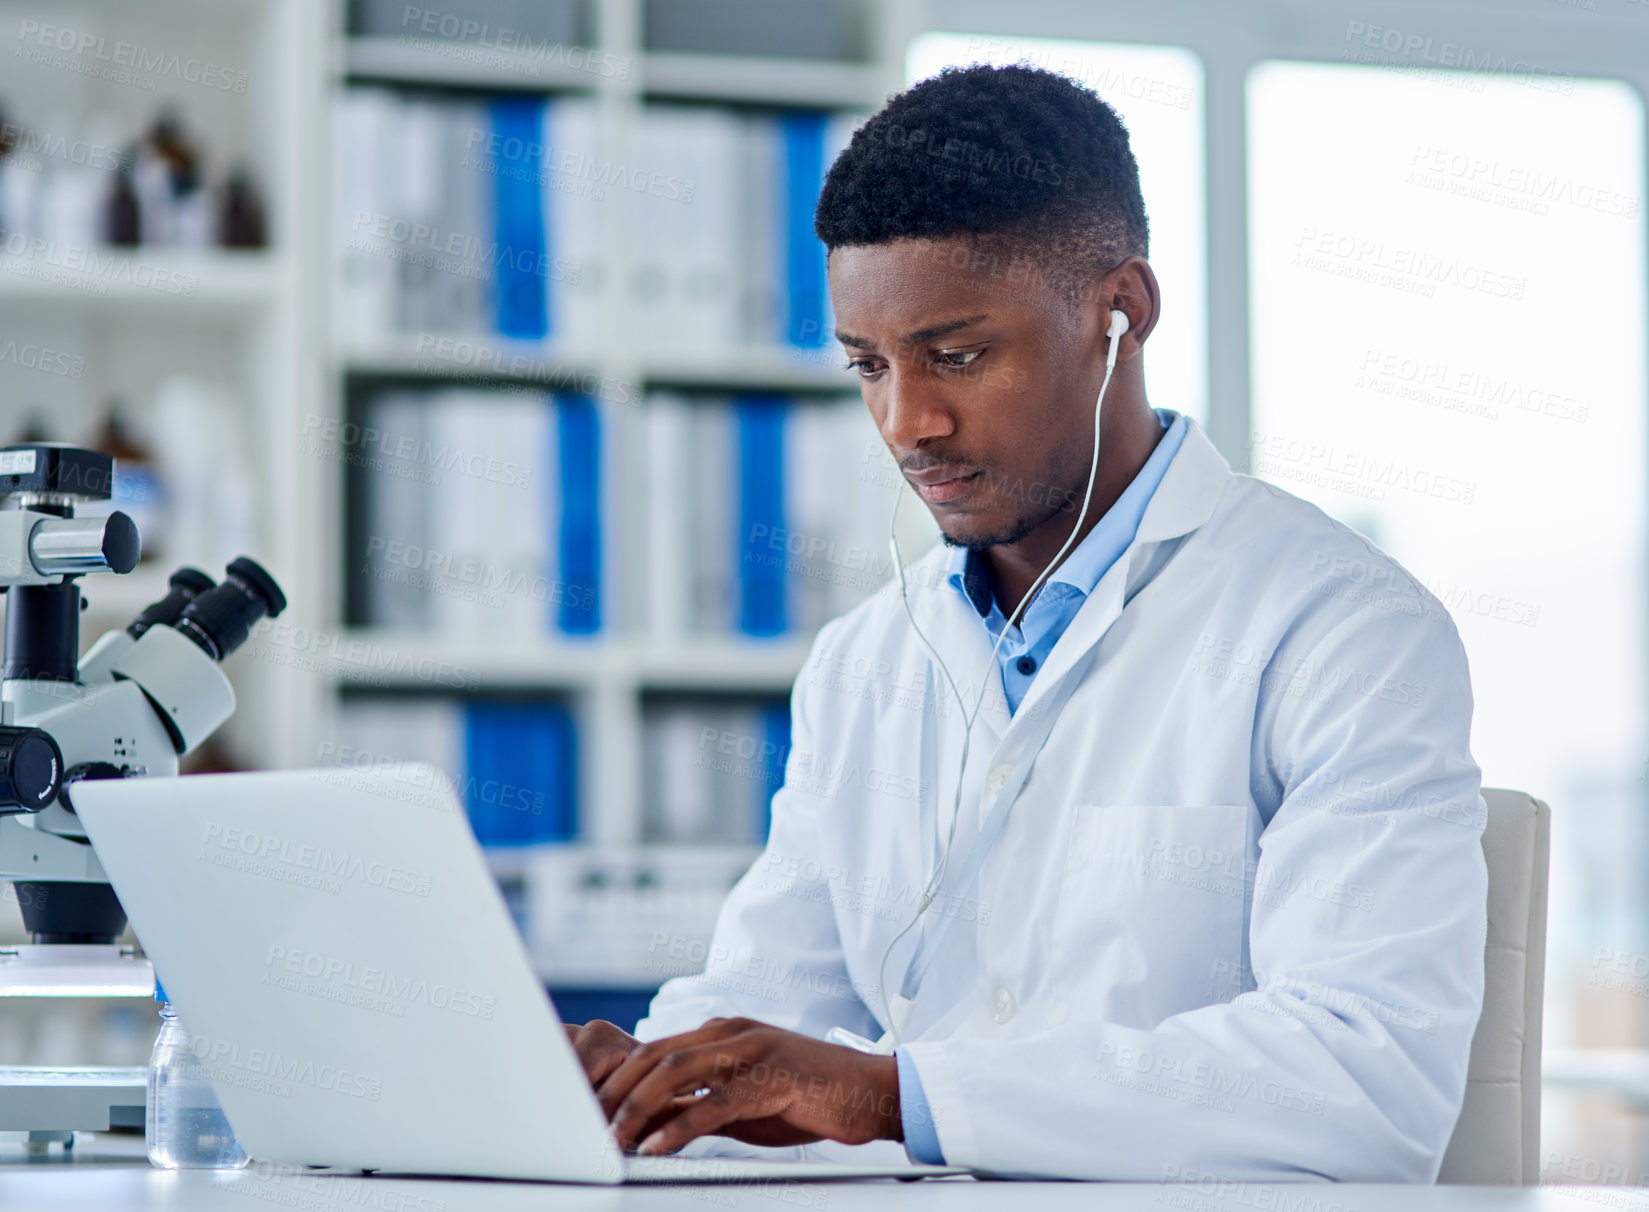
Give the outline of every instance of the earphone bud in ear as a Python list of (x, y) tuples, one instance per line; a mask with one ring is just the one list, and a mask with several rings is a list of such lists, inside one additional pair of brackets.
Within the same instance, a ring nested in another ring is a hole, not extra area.
[(1130, 324), (1128, 316), (1119, 309), (1113, 309), (1110, 314), (1110, 323), (1106, 334), (1110, 340), (1115, 340), (1128, 331)]

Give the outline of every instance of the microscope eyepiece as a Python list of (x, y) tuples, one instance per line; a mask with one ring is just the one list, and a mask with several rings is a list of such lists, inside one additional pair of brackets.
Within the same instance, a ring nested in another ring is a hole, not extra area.
[(244, 643), (254, 625), (265, 616), (273, 618), (285, 609), (288, 602), (274, 579), (255, 561), (242, 555), (228, 565), (226, 580), (190, 600), (173, 625), (216, 660), (222, 660)]
[(134, 639), (139, 638), (153, 626), (175, 624), (188, 604), (195, 598), (215, 587), (216, 582), (208, 575), (196, 568), (184, 566), (170, 576), (168, 594), (145, 608), (125, 630)]

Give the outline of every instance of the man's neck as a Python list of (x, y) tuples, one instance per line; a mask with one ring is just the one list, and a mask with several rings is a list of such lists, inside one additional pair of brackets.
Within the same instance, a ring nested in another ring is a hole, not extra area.
[[(1135, 405), (1118, 409), (1118, 415), (1106, 414), (1091, 502), (1076, 539), (1069, 548), (1075, 550), (1138, 475), (1164, 433), (1159, 419), (1141, 396)], [(1080, 497), (1070, 510), (1062, 510), (1014, 544), (993, 546), (983, 552), (993, 594), (1005, 617), (1010, 615), (1067, 541), (1080, 511)]]

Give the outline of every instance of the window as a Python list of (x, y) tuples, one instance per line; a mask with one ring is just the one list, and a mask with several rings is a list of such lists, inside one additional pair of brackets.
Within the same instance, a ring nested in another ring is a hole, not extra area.
[(1638, 94), (1618, 82), (1268, 62), (1248, 76), (1253, 470), (1371, 536), (1435, 593), (1451, 612), (1467, 648), (1476, 702), (1472, 747), (1488, 785), (1525, 789), (1559, 806), (1554, 820), (1546, 1033), (1547, 1047), (1638, 1043), (1649, 980), (1614, 977), (1602, 954), (1648, 955), (1649, 900), (1642, 891), (1645, 698), (1644, 609), (1645, 415), (1644, 110)]

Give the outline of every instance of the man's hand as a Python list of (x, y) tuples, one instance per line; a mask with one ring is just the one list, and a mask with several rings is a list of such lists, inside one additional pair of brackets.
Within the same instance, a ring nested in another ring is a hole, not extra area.
[(603, 1082), (620, 1066), (630, 1053), (641, 1046), (640, 1041), (610, 1022), (603, 1020), (593, 1020), (583, 1025), (562, 1024), (593, 1088), (599, 1093)]
[(863, 1053), (746, 1019), (713, 1019), (697, 1030), (634, 1047), (598, 1081), (585, 1061), (620, 1147), (648, 1154), (672, 1153), (699, 1136), (716, 1133), (756, 1145), (794, 1145), (826, 1138), (850, 1144), (902, 1137), (896, 1058)]

